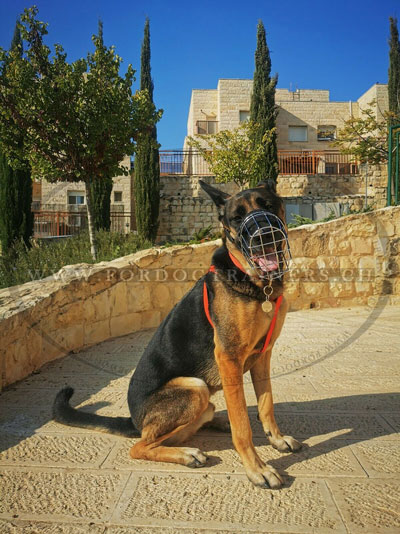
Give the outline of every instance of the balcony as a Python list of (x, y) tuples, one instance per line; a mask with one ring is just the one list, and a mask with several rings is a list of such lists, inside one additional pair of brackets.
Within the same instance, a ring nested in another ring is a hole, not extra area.
[[(278, 155), (279, 171), (281, 175), (290, 175), (303, 174), (314, 175), (318, 174), (335, 175), (354, 175), (359, 173), (359, 166), (352, 156), (342, 154), (337, 151), (298, 151), (278, 150)], [(213, 174), (200, 152), (192, 150), (160, 150), (160, 171), (162, 175), (174, 174), (181, 175), (211, 175)]]
[[(33, 210), (34, 218), (34, 234), (35, 238), (43, 238), (64, 237), (76, 235), (88, 229), (87, 213), (86, 209), (78, 211), (51, 211)], [(110, 231), (114, 232), (127, 233), (135, 228), (135, 220), (133, 215), (129, 212), (118, 212), (112, 211), (110, 215), (111, 222)]]

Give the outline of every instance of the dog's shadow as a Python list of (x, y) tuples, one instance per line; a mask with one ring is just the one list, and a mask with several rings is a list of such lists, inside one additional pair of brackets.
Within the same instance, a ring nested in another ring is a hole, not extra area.
[[(275, 468), (281, 473), (285, 475), (286, 485), (290, 485), (295, 478), (287, 474), (287, 470), (293, 466), (347, 446), (381, 437), (388, 436), (397, 432), (390, 415), (398, 413), (400, 405), (400, 393), (379, 393), (339, 397), (295, 403), (275, 403), (276, 412), (275, 416), (282, 433), (290, 435), (303, 442), (303, 448), (298, 452), (282, 453), (277, 459), (275, 453), (273, 458), (268, 460), (268, 464)], [(211, 428), (203, 428), (189, 440), (187, 444), (206, 450), (212, 446), (212, 451), (207, 466), (211, 468), (221, 463), (221, 459), (212, 453), (233, 449), (231, 433), (219, 432)], [(253, 438), (256, 448), (262, 445), (267, 445), (268, 441), (257, 418), (257, 406), (250, 406), (248, 411), (253, 433)], [(219, 418), (228, 416), (224, 409), (216, 414)], [(311, 443), (304, 443), (304, 440), (311, 440)], [(239, 458), (237, 454), (238, 466), (240, 466)], [(348, 411), (351, 406), (353, 411)]]

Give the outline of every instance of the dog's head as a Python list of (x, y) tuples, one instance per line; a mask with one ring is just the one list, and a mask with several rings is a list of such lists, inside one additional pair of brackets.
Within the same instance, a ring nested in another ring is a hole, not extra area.
[(276, 191), (274, 181), (261, 182), (257, 187), (243, 191), (231, 196), (200, 180), (200, 185), (217, 206), (220, 220), (224, 230), (224, 239), (229, 251), (237, 258), (245, 270), (251, 269), (255, 275), (262, 279), (271, 279), (280, 278), (288, 269), (290, 258), (290, 250), (288, 245), (283, 203)]

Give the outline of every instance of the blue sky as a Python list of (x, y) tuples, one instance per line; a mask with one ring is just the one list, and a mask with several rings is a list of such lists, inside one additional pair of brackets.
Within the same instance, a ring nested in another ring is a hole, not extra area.
[[(216, 88), (219, 78), (253, 78), (257, 20), (262, 19), (267, 30), (267, 42), (271, 52), (272, 70), (279, 73), (279, 88), (330, 89), (331, 99), (340, 101), (355, 100), (375, 82), (387, 83), (388, 58), (389, 16), (400, 16), (400, 0), (339, 0), (328, 2), (322, 0), (303, 2), (288, 0), (282, 2), (267, 0), (204, 0), (200, 3), (174, 0), (149, 0), (140, 2), (120, 0), (68, 0), (35, 0), (39, 10), (39, 19), (49, 23), (47, 42), (51, 46), (55, 41), (63, 45), (71, 61), (83, 56), (92, 48), (91, 35), (97, 31), (98, 18), (103, 19), (105, 44), (109, 46), (113, 44), (126, 65), (130, 62), (136, 70), (140, 71), (140, 52), (145, 17), (149, 16), (151, 27), (152, 71), (155, 87), (155, 104), (164, 110), (164, 115), (158, 126), (158, 137), (163, 149), (182, 148), (191, 93), (192, 88)], [(20, 0), (0, 0), (0, 46), (9, 48), (17, 15), (33, 4)]]

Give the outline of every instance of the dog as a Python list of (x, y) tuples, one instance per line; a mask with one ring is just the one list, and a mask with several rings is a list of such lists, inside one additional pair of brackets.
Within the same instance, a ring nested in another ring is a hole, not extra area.
[(222, 245), (213, 255), (211, 268), (178, 303), (160, 325), (143, 354), (131, 379), (128, 391), (128, 402), (131, 418), (107, 417), (88, 413), (72, 408), (69, 403), (74, 390), (70, 387), (63, 388), (57, 395), (53, 407), (53, 419), (64, 424), (94, 429), (129, 437), (138, 436), (142, 437), (130, 449), (131, 458), (182, 464), (189, 467), (201, 467), (206, 464), (207, 455), (198, 449), (180, 445), (204, 425), (212, 425), (215, 408), (209, 397), (223, 388), (234, 446), (239, 454), (249, 479), (256, 486), (276, 489), (282, 487), (283, 479), (279, 473), (260, 459), (253, 444), (243, 385), (243, 376), (249, 369), (257, 398), (259, 418), (270, 444), (281, 452), (298, 451), (302, 445), (292, 437), (281, 433), (275, 420), (270, 377), (270, 364), (272, 348), (282, 329), (288, 305), (283, 295), (283, 276), (288, 264), (288, 248), (283, 205), (272, 181), (262, 182), (256, 187), (231, 196), (200, 180), (201, 187), (215, 203), (223, 229)]

